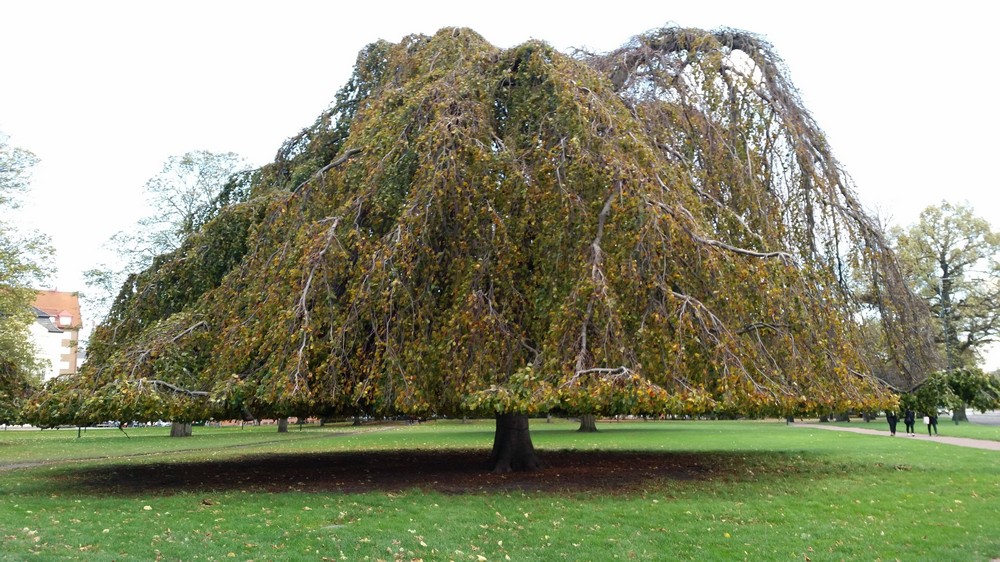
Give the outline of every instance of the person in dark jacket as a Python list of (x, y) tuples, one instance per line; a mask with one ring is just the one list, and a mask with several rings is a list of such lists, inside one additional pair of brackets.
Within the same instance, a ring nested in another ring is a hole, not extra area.
[(898, 417), (895, 411), (886, 411), (886, 419), (888, 423), (891, 435), (891, 436), (895, 436), (898, 421)]
[(914, 428), (915, 420), (915, 413), (911, 410), (905, 410), (904, 418), (904, 422), (906, 431), (909, 435), (914, 436), (915, 434)]
[(938, 422), (936, 412), (928, 413), (928, 433), (930, 437), (932, 434), (932, 428), (933, 430), (933, 435), (938, 435), (938, 427), (937, 429)]

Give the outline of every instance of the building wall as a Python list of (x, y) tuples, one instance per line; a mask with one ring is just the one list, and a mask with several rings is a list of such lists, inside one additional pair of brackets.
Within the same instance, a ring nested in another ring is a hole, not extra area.
[(52, 333), (37, 323), (32, 323), (29, 327), (29, 331), (38, 352), (39, 359), (46, 363), (43, 379), (48, 380), (58, 375), (61, 370), (70, 368), (70, 363), (62, 358), (65, 352), (62, 341), (67, 334), (63, 332), (59, 333)]
[(61, 350), (59, 370), (59, 374), (73, 374), (77, 372), (78, 368), (78, 355), (79, 333), (79, 329), (65, 330), (61, 335)]
[(78, 352), (79, 334), (83, 324), (80, 313), (79, 294), (75, 292), (66, 292), (54, 290), (39, 290), (33, 304), (38, 317), (32, 328), (32, 335), (40, 352), (41, 358), (49, 364), (45, 377), (45, 381), (61, 374), (72, 374), (78, 371)]

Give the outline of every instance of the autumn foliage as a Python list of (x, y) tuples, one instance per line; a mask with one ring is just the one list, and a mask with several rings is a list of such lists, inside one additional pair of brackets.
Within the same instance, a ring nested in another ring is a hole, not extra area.
[(877, 321), (896, 369), (912, 383), (933, 359), (924, 310), (905, 287), (879, 227), (866, 213), (769, 44), (747, 32), (664, 28), (639, 36), (616, 52), (563, 54), (538, 41), (502, 51), (465, 28), (373, 44), (361, 52), (352, 78), (314, 125), (284, 144), (274, 163), (254, 174), (243, 201), (225, 206), (180, 248), (129, 280), (108, 318), (95, 332), (84, 373), (34, 398), (31, 413), (41, 422), (372, 413), (460, 415), (545, 412), (662, 414), (786, 414), (883, 407), (895, 398), (873, 374), (861, 327), (863, 318)]

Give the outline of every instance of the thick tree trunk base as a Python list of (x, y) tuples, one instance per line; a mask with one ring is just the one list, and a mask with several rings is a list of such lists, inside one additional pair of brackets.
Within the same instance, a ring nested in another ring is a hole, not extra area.
[(529, 431), (529, 417), (524, 414), (498, 414), (496, 418), (496, 426), (494, 444), (488, 466), (491, 471), (497, 473), (502, 473), (514, 471), (531, 471), (541, 468), (541, 464), (534, 450)]
[(288, 433), (288, 418), (279, 418), (278, 423), (278, 430), (277, 428), (278, 433)]
[(192, 424), (190, 423), (173, 422), (171, 425), (170, 437), (190, 437), (192, 434)]
[(966, 409), (964, 407), (953, 410), (952, 416), (952, 420), (956, 425), (960, 422), (969, 422), (967, 415)]
[(598, 432), (596, 425), (596, 416), (592, 414), (585, 414), (580, 417), (580, 426), (578, 429), (579, 432), (585, 432), (587, 433)]
[(360, 415), (356, 415), (353, 417), (353, 421), (352, 426), (356, 427), (364, 425), (362, 423), (362, 421)]

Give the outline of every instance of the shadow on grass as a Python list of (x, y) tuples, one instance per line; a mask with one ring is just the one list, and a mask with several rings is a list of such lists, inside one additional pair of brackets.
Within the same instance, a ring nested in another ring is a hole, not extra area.
[(487, 450), (404, 450), (297, 454), (275, 454), (206, 461), (104, 465), (99, 467), (64, 471), (52, 477), (80, 492), (102, 495), (168, 495), (186, 492), (219, 491), (276, 492), (330, 492), (353, 493), (399, 491), (414, 489), (460, 494), (516, 490), (551, 493), (578, 493), (592, 491), (604, 493), (626, 493), (666, 481), (732, 481), (749, 480), (771, 473), (775, 475), (798, 471), (795, 461), (781, 455), (745, 453), (662, 453), (619, 451), (545, 451), (540, 453), (545, 468), (536, 472), (496, 474), (486, 471)]

